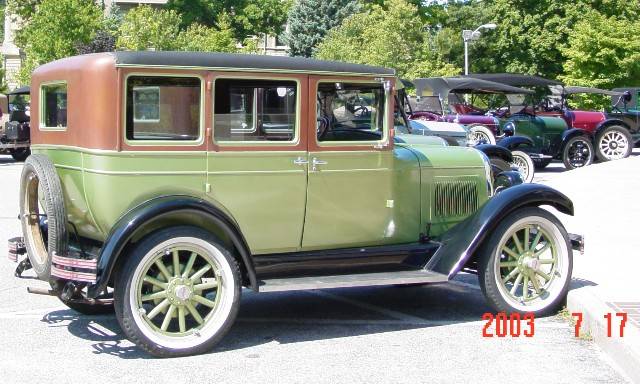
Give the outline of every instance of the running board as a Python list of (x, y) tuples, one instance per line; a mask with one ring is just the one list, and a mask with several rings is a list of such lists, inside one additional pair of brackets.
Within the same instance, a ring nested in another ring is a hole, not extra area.
[(262, 280), (259, 287), (259, 292), (271, 292), (334, 288), (357, 287), (402, 284), (433, 283), (444, 282), (448, 281), (448, 276), (423, 269), (407, 271), (371, 273), (363, 274), (339, 275), (317, 276), (294, 278), (282, 278)]

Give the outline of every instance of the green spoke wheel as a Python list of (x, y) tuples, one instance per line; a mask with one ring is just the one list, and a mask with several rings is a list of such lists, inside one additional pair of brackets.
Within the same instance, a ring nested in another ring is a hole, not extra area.
[(533, 312), (537, 314), (545, 314), (555, 309), (566, 296), (572, 268), (572, 257), (567, 235), (562, 225), (552, 214), (539, 208), (525, 208), (512, 214), (499, 225), (487, 242), (482, 252), (480, 276), (481, 286), (491, 305), (498, 311), (513, 312)]
[(130, 339), (152, 354), (159, 356), (180, 356), (206, 352), (225, 334), (236, 316), (240, 294), (240, 282), (239, 269), (232, 255), (222, 247), (216, 238), (201, 229), (189, 227), (178, 227), (159, 231), (146, 238), (134, 251), (116, 285), (116, 310), (122, 326)]

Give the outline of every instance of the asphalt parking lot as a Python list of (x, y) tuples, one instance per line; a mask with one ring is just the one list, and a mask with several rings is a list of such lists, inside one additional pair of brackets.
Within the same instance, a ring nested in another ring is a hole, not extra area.
[[(6, 261), (6, 239), (19, 234), (18, 211), (18, 183), (21, 166), (0, 155), (0, 337), (0, 377), (4, 383), (31, 382), (173, 382), (227, 382), (314, 383), (442, 382), (619, 383), (625, 380), (595, 344), (586, 338), (574, 338), (574, 329), (567, 321), (554, 317), (536, 319), (534, 337), (483, 337), (483, 313), (490, 312), (473, 276), (463, 276), (453, 283), (428, 286), (367, 288), (257, 294), (244, 290), (239, 319), (231, 332), (214, 351), (206, 355), (168, 360), (150, 358), (125, 339), (114, 316), (85, 317), (69, 310), (52, 297), (31, 295), (26, 292), (26, 286), (44, 286), (43, 282), (28, 278), (19, 280), (13, 277), (14, 264)], [(549, 174), (559, 171), (555, 165), (548, 170)], [(544, 172), (537, 177), (544, 182)]]

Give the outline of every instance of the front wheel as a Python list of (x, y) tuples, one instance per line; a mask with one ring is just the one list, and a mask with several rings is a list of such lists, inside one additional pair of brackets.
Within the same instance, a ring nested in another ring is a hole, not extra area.
[(594, 151), (593, 146), (589, 138), (585, 136), (578, 136), (570, 139), (562, 150), (562, 159), (565, 166), (568, 170), (587, 166), (593, 163), (594, 157)]
[(496, 140), (495, 136), (491, 130), (486, 127), (479, 125), (469, 127), (470, 140), (475, 142), (476, 145), (483, 144), (489, 144), (494, 145), (496, 144)]
[(530, 183), (534, 180), (535, 169), (534, 164), (530, 156), (524, 152), (520, 151), (512, 151), (513, 160), (511, 166), (517, 169), (517, 171), (521, 174), (522, 178), (525, 183)]
[(480, 259), (479, 279), (482, 290), (489, 303), (496, 311), (511, 313), (515, 312), (522, 313), (532, 312), (537, 316), (553, 313), (560, 307), (567, 295), (572, 271), (572, 253), (568, 236), (565, 229), (556, 217), (547, 211), (537, 207), (518, 210), (510, 215), (498, 225), (481, 250)]
[(601, 161), (608, 161), (621, 159), (630, 156), (633, 148), (631, 135), (625, 127), (617, 126), (609, 126), (598, 135), (596, 141), (596, 151), (597, 158)]
[(227, 333), (234, 321), (238, 311), (241, 292), (241, 281), (239, 268), (234, 258), (215, 236), (199, 228), (182, 226), (166, 228), (153, 233), (140, 242), (134, 249), (116, 278), (115, 295), (115, 306), (117, 319), (128, 338), (150, 354), (161, 357), (185, 356), (207, 352)]

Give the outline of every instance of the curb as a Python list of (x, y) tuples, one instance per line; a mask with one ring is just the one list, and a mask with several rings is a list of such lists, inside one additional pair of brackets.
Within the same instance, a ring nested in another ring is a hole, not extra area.
[[(601, 298), (595, 292), (596, 287), (583, 287), (583, 288), (571, 290), (567, 298), (567, 309), (571, 312), (582, 312), (583, 318), (580, 334), (590, 333), (594, 341), (631, 382), (640, 384), (640, 329), (628, 321), (624, 329), (624, 337), (619, 337), (619, 318), (615, 318), (615, 310), (611, 307)], [(613, 337), (607, 337), (607, 321), (603, 315), (614, 312), (611, 330)]]

